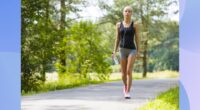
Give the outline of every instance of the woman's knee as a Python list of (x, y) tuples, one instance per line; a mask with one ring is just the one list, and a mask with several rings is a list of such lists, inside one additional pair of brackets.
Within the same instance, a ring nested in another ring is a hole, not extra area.
[(127, 73), (126, 72), (122, 72), (122, 76), (127, 76)]
[(127, 71), (127, 75), (130, 75), (128, 76), (132, 75), (132, 69), (128, 69)]

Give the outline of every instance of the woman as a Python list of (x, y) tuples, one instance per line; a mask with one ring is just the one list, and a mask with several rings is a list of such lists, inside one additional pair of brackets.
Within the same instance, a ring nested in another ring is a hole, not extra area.
[(120, 61), (122, 76), (123, 83), (124, 85), (123, 89), (124, 93), (124, 97), (127, 99), (131, 98), (130, 93), (130, 91), (132, 83), (132, 73), (133, 65), (138, 54), (140, 50), (139, 45), (139, 37), (138, 24), (131, 21), (132, 9), (130, 6), (126, 6), (123, 11), (123, 15), (124, 19), (122, 22), (118, 22), (116, 25), (116, 37), (114, 49), (112, 56), (113, 58), (115, 57), (118, 46), (119, 46), (120, 57)]

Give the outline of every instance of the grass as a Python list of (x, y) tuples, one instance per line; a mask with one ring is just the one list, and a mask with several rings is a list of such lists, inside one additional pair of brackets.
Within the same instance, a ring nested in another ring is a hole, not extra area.
[[(24, 92), (21, 93), (22, 96), (32, 95), (45, 92), (51, 91), (64, 89), (77, 87), (84, 86), (91, 84), (97, 84), (107, 82), (116, 81), (120, 81), (121, 79), (121, 73), (117, 72), (119, 73), (113, 73), (108, 80), (104, 81), (102, 81), (94, 79), (84, 79), (79, 77), (75, 75), (64, 75), (63, 74), (62, 79), (58, 80), (57, 75), (58, 74), (54, 74), (48, 75), (46, 83), (41, 86), (39, 90), (40, 91), (30, 91), (26, 93)], [(147, 73), (147, 77), (145, 78), (143, 78), (141, 73), (134, 73), (133, 71), (133, 76), (132, 74), (134, 80), (142, 79), (146, 79), (163, 78), (174, 78), (178, 77), (178, 72), (170, 71), (163, 71), (161, 72)]]
[[(177, 71), (173, 71), (165, 70), (166, 71), (154, 72), (149, 72), (147, 73), (147, 77), (145, 78), (143, 78), (142, 73), (137, 73), (133, 72), (132, 74), (132, 78), (135, 80), (144, 79), (154, 79), (169, 78), (178, 78), (179, 77), (179, 73)], [(109, 79), (110, 81), (114, 81), (121, 80), (121, 73), (118, 72), (116, 73), (111, 74), (110, 78)]]
[(73, 83), (66, 83), (62, 81), (58, 81), (47, 83), (41, 86), (41, 89), (38, 91), (30, 91), (26, 93), (24, 92), (21, 93), (22, 96), (27, 96), (36, 94), (41, 93), (52, 91), (65, 89), (77, 87), (86, 86), (90, 84), (96, 84), (103, 83), (103, 81), (92, 81), (94, 80), (90, 81), (83, 80)]
[(173, 88), (169, 90), (166, 92), (161, 93), (154, 101), (150, 102), (146, 105), (145, 105), (138, 110), (179, 110), (179, 87), (175, 87), (177, 88)]
[(179, 73), (176, 71), (165, 70), (165, 71), (154, 72), (152, 73), (147, 73), (147, 78), (151, 78), (152, 79), (157, 78), (155, 79), (162, 78), (178, 78), (179, 77)]
[(42, 93), (50, 91), (60, 90), (64, 89), (77, 87), (84, 86), (91, 84), (97, 84), (102, 83), (105, 81), (95, 80), (84, 79), (74, 75), (62, 75), (62, 78), (60, 80), (52, 81), (48, 81), (44, 84), (41, 85), (39, 91), (30, 91), (26, 93), (24, 92), (21, 93), (22, 96), (34, 95), (35, 94)]

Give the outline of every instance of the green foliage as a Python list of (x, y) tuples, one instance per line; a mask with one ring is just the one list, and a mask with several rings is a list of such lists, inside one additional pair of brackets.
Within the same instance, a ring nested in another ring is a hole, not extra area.
[[(101, 32), (98, 29), (97, 25), (89, 21), (79, 21), (81, 22), (74, 23), (69, 30), (66, 31), (67, 35), (68, 34), (66, 38), (59, 44), (63, 46), (58, 46), (56, 50), (57, 55), (63, 55), (58, 52), (58, 51), (65, 50), (65, 56), (62, 56), (67, 58), (66, 61), (66, 66), (61, 65), (59, 61), (59, 59), (56, 63), (55, 66), (59, 74), (66, 74), (64, 73), (70, 74), (77, 73), (81, 74), (81, 77), (85, 78), (90, 79), (89, 75), (87, 74), (91, 73), (98, 74), (99, 79), (102, 80), (106, 80), (111, 72), (111, 70), (109, 62), (105, 60), (108, 56), (107, 45), (101, 42), (105, 41), (100, 37), (102, 36)], [(68, 45), (66, 46), (62, 45), (64, 44)]]
[(40, 87), (43, 83), (40, 79), (39, 75), (35, 74), (27, 74), (23, 73), (21, 79), (21, 86), (22, 92), (27, 93), (25, 92), (32, 91), (39, 91), (40, 89)]
[[(160, 19), (167, 14), (168, 8), (170, 5), (175, 4), (177, 5), (178, 0), (147, 0), (149, 1), (143, 0), (114, 0), (113, 5), (109, 5), (105, 0), (99, 0), (99, 7), (103, 10), (107, 12), (107, 14), (101, 19), (103, 23), (109, 22), (113, 24), (115, 24), (118, 22), (123, 20), (123, 16), (122, 11), (123, 13), (123, 8), (126, 6), (131, 6), (133, 10), (133, 13), (132, 18), (136, 21), (141, 21), (144, 26), (146, 25), (150, 25), (152, 21), (153, 22), (156, 21)], [(174, 10), (175, 13), (178, 10)], [(142, 28), (147, 28), (145, 27), (144, 27)]]
[(58, 73), (61, 74), (66, 72), (66, 67), (62, 65), (58, 62), (57, 61), (54, 65)]
[[(99, 78), (103, 80), (104, 78), (105, 80), (107, 76), (111, 71), (109, 63), (104, 60), (104, 59), (108, 57), (108, 56), (106, 52), (107, 46), (103, 45), (102, 44), (103, 39), (101, 39), (101, 32), (98, 31), (96, 25), (89, 21), (84, 21), (86, 22), (81, 21), (80, 23), (76, 23), (71, 27), (70, 32), (70, 46), (69, 50), (70, 50), (69, 56), (71, 56), (71, 60), (70, 57), (67, 61), (70, 66), (75, 66), (77, 71), (75, 71), (80, 73), (85, 77), (87, 77), (89, 72), (95, 72), (99, 74)], [(68, 71), (70, 72), (74, 72), (74, 71)], [(73, 60), (73, 64), (72, 62)]]
[[(114, 0), (114, 5), (110, 6), (100, 0), (100, 6), (102, 10), (106, 9), (108, 13), (100, 20), (96, 23), (92, 23), (91, 21), (78, 21), (70, 16), (72, 12), (79, 17), (80, 7), (86, 5), (86, 0), (62, 0), (58, 1), (46, 0), (26, 1), (28, 0), (22, 0), (22, 23), (21, 54), (22, 52), (21, 61), (21, 69), (22, 91), (24, 92), (38, 90), (43, 83), (45, 83), (45, 72), (51, 71), (55, 68), (61, 77), (65, 74), (69, 75), (76, 74), (80, 74), (80, 77), (87, 80), (91, 79), (90, 74), (96, 74), (99, 80), (107, 80), (112, 70), (110, 65), (111, 65), (112, 60), (110, 59), (114, 44), (115, 32), (115, 23), (122, 20), (122, 11), (125, 6), (130, 4), (133, 8), (134, 12), (133, 17), (134, 21), (138, 20), (142, 22), (142, 24), (148, 24), (149, 33), (148, 37), (149, 45), (148, 51), (149, 57), (149, 71), (156, 71), (168, 69), (173, 70), (178, 70), (178, 24), (171, 22), (165, 22), (160, 19), (152, 19), (154, 18), (158, 18), (164, 15), (166, 10), (165, 8), (170, 1), (150, 0), (148, 2), (132, 0)], [(57, 7), (61, 2), (66, 4), (59, 9)], [(145, 7), (147, 3), (150, 3), (148, 13), (147, 12)], [(142, 27), (142, 32), (144, 31), (144, 27)], [(118, 69), (113, 70), (118, 72)]]
[(153, 101), (149, 103), (143, 107), (138, 110), (179, 110), (179, 88), (177, 87), (172, 89), (171, 89), (166, 92), (165, 92), (161, 94)]
[(167, 23), (163, 23), (155, 24), (155, 28), (158, 25), (162, 25), (163, 31), (157, 33), (157, 35), (155, 34), (151, 36), (154, 37), (154, 38), (149, 41), (149, 54), (150, 58), (149, 63), (149, 71), (160, 71), (168, 69), (169, 70), (174, 70), (178, 71), (179, 69), (179, 50), (178, 46), (179, 34), (178, 30), (179, 28), (177, 23), (175, 22), (165, 22)]
[[(22, 75), (21, 73), (22, 81), (22, 91), (28, 92), (28, 89), (33, 90), (37, 90), (37, 88), (41, 85), (35, 82), (40, 82), (44, 83), (45, 81), (45, 73), (48, 71), (53, 70), (53, 66), (55, 62), (59, 59), (66, 59), (66, 52), (62, 52), (67, 50), (65, 43), (66, 43), (66, 37), (62, 35), (66, 34), (66, 30), (61, 30), (59, 29), (59, 25), (60, 21), (57, 19), (60, 19), (58, 15), (60, 10), (56, 9), (56, 5), (60, 3), (58, 1), (46, 0), (35, 0), (37, 1), (32, 0), (26, 1), (28, 0), (22, 0), (22, 4), (21, 8), (22, 12), (22, 25), (21, 32), (22, 30), (21, 47), (21, 54), (22, 52), (21, 61), (21, 69)], [(75, 13), (80, 10), (75, 6), (70, 6), (76, 4), (82, 3), (85, 1), (77, 0), (72, 0), (70, 1), (64, 0), (66, 4), (66, 10), (62, 10), (62, 12), (64, 12), (65, 16), (71, 12)], [(72, 22), (68, 22), (63, 26), (69, 26)]]
[(112, 68), (112, 72), (115, 73), (119, 73), (120, 71), (120, 65), (113, 65), (111, 66)]
[(133, 3), (133, 0), (114, 0), (114, 5), (108, 5), (106, 1), (99, 0), (99, 6), (102, 10), (106, 10), (108, 13), (108, 14), (104, 16), (101, 20), (101, 22), (105, 23), (108, 22), (114, 24), (115, 24), (120, 21), (122, 20), (123, 16), (122, 11), (123, 13), (123, 9), (124, 7)]
[[(39, 85), (37, 82), (44, 82), (45, 80), (45, 71), (49, 70), (50, 69), (50, 65), (49, 65), (52, 61), (52, 55), (53, 57), (52, 50), (52, 45), (54, 42), (54, 33), (52, 23), (47, 14), (51, 9), (49, 6), (49, 2), (40, 0), (36, 1), (27, 1), (23, 0), (22, 3), (22, 33), (21, 46), (22, 44), (21, 51), (22, 54), (21, 59), (22, 85), (22, 91), (24, 88), (26, 92), (28, 88), (37, 90), (37, 89)], [(36, 73), (40, 73), (37, 76)]]

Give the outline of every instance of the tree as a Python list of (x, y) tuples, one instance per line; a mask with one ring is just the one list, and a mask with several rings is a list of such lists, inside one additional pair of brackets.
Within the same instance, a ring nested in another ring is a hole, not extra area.
[[(111, 72), (109, 63), (105, 61), (106, 57), (107, 57), (106, 52), (107, 47), (102, 43), (103, 39), (101, 37), (101, 32), (98, 31), (97, 25), (96, 25), (89, 21), (82, 21), (78, 23), (76, 23), (71, 27), (70, 32), (71, 33), (69, 39), (67, 40), (71, 41), (67, 44), (69, 44), (69, 52), (68, 54), (71, 58), (67, 60), (68, 68), (69, 72), (72, 73), (78, 72), (79, 73), (85, 78), (89, 78), (89, 76), (88, 74), (93, 72), (98, 74), (100, 80), (104, 80), (107, 78), (108, 78), (110, 72)], [(74, 68), (71, 67), (73, 66)], [(71, 68), (71, 72), (70, 70)]]
[[(179, 50), (178, 46), (179, 42), (179, 34), (178, 30), (179, 32), (178, 27), (179, 27), (177, 22), (167, 21), (168, 22), (159, 23), (160, 26), (161, 24), (164, 29), (160, 32), (156, 32), (156, 30), (154, 30), (156, 34), (155, 35), (154, 39), (153, 39), (149, 42), (150, 46), (149, 52), (149, 56), (151, 56), (151, 60), (149, 63), (149, 71), (157, 71), (169, 69), (167, 70), (173, 70), (178, 71), (179, 69)], [(158, 24), (155, 24), (153, 28), (156, 28)], [(159, 36), (157, 35), (158, 33), (159, 35)], [(158, 63), (153, 63), (156, 62)], [(156, 38), (157, 36), (157, 40)]]
[[(66, 0), (60, 0), (60, 8), (61, 6), (60, 11), (60, 16), (61, 14), (60, 21), (60, 29), (61, 35), (60, 33), (61, 43), (63, 38), (64, 39), (66, 37), (69, 37), (67, 36), (66, 36), (65, 29), (67, 29), (66, 26), (70, 24), (67, 24), (66, 19), (66, 14), (69, 14), (71, 12), (75, 13), (81, 10), (76, 7), (72, 5), (74, 5), (86, 2), (82, 0), (83, 1), (79, 0), (73, 0), (75, 1), (71, 0), (72, 1)], [(62, 48), (64, 49), (60, 51), (62, 52), (60, 53), (62, 57), (60, 58), (60, 62), (62, 66), (66, 66), (66, 48)], [(63, 42), (63, 45), (61, 46), (67, 46), (67, 44)]]
[[(38, 88), (40, 84), (45, 82), (45, 73), (54, 67), (53, 66), (54, 61), (58, 59), (58, 58), (63, 59), (63, 55), (64, 56), (64, 60), (66, 60), (66, 55), (65, 50), (62, 54), (63, 48), (66, 49), (66, 45), (64, 43), (66, 42), (63, 42), (66, 36), (65, 30), (66, 32), (65, 27), (72, 25), (71, 24), (71, 22), (65, 22), (66, 20), (65, 16), (71, 12), (72, 11), (76, 12), (78, 8), (73, 4), (78, 4), (82, 2), (81, 0), (72, 0), (63, 2), (63, 0), (61, 0), (62, 5), (62, 9), (65, 8), (62, 12), (62, 20), (58, 22), (59, 15), (58, 11), (57, 6), (56, 4), (61, 2), (50, 0), (22, 0), (22, 29), (21, 27), (22, 36), (21, 45), (22, 45), (21, 49), (22, 53), (21, 62), (22, 62), (21, 66), (22, 72), (22, 90), (28, 91), (29, 90), (39, 89)], [(60, 25), (61, 28), (59, 28), (59, 23), (63, 25)], [(63, 3), (67, 3), (64, 6)]]

